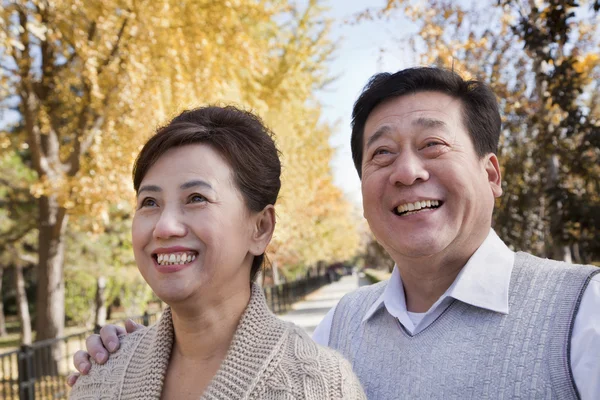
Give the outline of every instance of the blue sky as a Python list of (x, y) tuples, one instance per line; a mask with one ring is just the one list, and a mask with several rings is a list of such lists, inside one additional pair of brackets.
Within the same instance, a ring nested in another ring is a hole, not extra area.
[[(337, 127), (329, 142), (337, 151), (331, 163), (335, 184), (343, 190), (349, 200), (357, 205), (361, 205), (360, 183), (352, 161), (350, 146), (350, 126), (352, 105), (370, 76), (378, 72), (396, 71), (414, 64), (413, 57), (399, 37), (404, 36), (413, 29), (409, 22), (396, 14), (393, 20), (362, 21), (354, 24), (348, 23), (356, 14), (370, 8), (377, 11), (385, 6), (386, 0), (369, 1), (365, 0), (329, 0), (324, 3), (330, 7), (327, 15), (335, 20), (332, 32), (333, 39), (339, 43), (330, 66), (331, 75), (338, 77), (327, 89), (317, 93), (317, 97), (323, 106), (323, 120)], [(4, 112), (0, 114), (0, 126), (15, 119), (16, 113)]]
[(360, 182), (352, 161), (350, 146), (350, 127), (352, 106), (364, 85), (372, 75), (378, 72), (392, 72), (414, 65), (414, 58), (399, 38), (414, 29), (407, 20), (396, 14), (394, 20), (363, 21), (357, 24), (344, 23), (345, 20), (351, 20), (354, 15), (368, 8), (379, 9), (385, 6), (386, 1), (348, 0), (331, 0), (327, 3), (330, 7), (329, 16), (335, 18), (333, 37), (340, 42), (330, 65), (331, 74), (339, 78), (326, 89), (318, 93), (317, 97), (323, 105), (323, 120), (337, 125), (330, 142), (336, 150), (336, 154), (331, 164), (335, 182), (346, 194), (349, 200), (358, 205), (362, 203), (360, 191)]

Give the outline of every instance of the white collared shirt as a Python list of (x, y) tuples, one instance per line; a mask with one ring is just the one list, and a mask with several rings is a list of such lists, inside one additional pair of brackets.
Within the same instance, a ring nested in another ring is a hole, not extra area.
[[(487, 237), (460, 272), (453, 283), (426, 313), (412, 313), (407, 310), (404, 291), (399, 269), (394, 267), (390, 280), (383, 293), (365, 315), (363, 321), (368, 320), (380, 307), (385, 307), (388, 313), (397, 319), (411, 335), (415, 335), (431, 324), (447, 307), (455, 299), (479, 307), (505, 314), (509, 314), (508, 297), (510, 278), (514, 263), (515, 253), (508, 248), (492, 229)], [(593, 277), (585, 291), (575, 321), (571, 341), (571, 367), (577, 387), (583, 400), (600, 400), (600, 273)], [(328, 313), (314, 331), (313, 340), (324, 346), (328, 345), (335, 306)]]

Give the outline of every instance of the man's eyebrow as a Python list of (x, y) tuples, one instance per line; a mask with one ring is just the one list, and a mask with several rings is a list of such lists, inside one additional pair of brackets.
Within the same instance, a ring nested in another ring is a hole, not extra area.
[(448, 130), (448, 126), (447, 125), (444, 121), (437, 119), (425, 117), (420, 117), (420, 118), (413, 120), (412, 123), (413, 126), (420, 126), (424, 128), (440, 128), (444, 130)]
[(368, 140), (365, 148), (369, 148), (372, 144), (384, 135), (389, 134), (392, 130), (389, 126), (385, 125), (376, 130), (375, 132)]
[(153, 185), (147, 185), (140, 187), (137, 193), (138, 197), (140, 193), (144, 191), (155, 192), (162, 192), (162, 190), (159, 186)]
[(185, 183), (180, 186), (180, 190), (184, 190), (199, 186), (207, 188), (214, 191), (213, 187), (207, 182), (203, 180), (193, 180)]

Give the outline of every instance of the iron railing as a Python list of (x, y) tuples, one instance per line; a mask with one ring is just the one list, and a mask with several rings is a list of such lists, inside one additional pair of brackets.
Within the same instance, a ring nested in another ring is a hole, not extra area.
[[(68, 395), (68, 387), (66, 381), (69, 371), (73, 370), (72, 363), (72, 357), (77, 350), (85, 348), (85, 339), (93, 333), (97, 333), (99, 329), (85, 331), (59, 338), (36, 342), (31, 345), (25, 345), (16, 350), (0, 354), (0, 399), (7, 400), (51, 400), (66, 399)], [(263, 289), (268, 304), (273, 313), (280, 314), (289, 311), (293, 303), (297, 302), (309, 293), (331, 282), (333, 276), (329, 274), (265, 287)], [(159, 319), (160, 313), (146, 313), (141, 316), (130, 318), (136, 322), (148, 326), (155, 323)]]

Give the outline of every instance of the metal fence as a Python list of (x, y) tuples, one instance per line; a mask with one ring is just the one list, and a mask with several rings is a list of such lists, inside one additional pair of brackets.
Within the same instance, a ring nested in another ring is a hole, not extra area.
[[(72, 368), (72, 358), (76, 351), (85, 348), (85, 340), (90, 334), (97, 333), (96, 329), (85, 331), (55, 339), (50, 339), (33, 343), (32, 345), (23, 345), (19, 349), (0, 355), (0, 399), (13, 400), (29, 400), (40, 399), (44, 400), (57, 399), (66, 399), (68, 394), (68, 388), (65, 381)], [(132, 318), (136, 323), (142, 323), (147, 326), (155, 322), (159, 318), (159, 313), (151, 314), (145, 313), (144, 315)]]
[[(56, 339), (40, 341), (0, 355), (0, 399), (7, 400), (51, 400), (66, 399), (68, 395), (68, 387), (66, 381), (69, 371), (73, 370), (72, 363), (72, 357), (76, 351), (85, 348), (85, 339), (98, 330), (85, 331)], [(331, 282), (337, 275), (329, 275), (313, 277), (262, 288), (269, 306), (274, 313), (278, 314), (286, 312), (291, 308), (292, 304), (300, 300), (309, 293)], [(154, 323), (159, 319), (160, 313), (150, 314), (146, 313), (141, 316), (130, 318), (136, 322), (148, 326)]]

